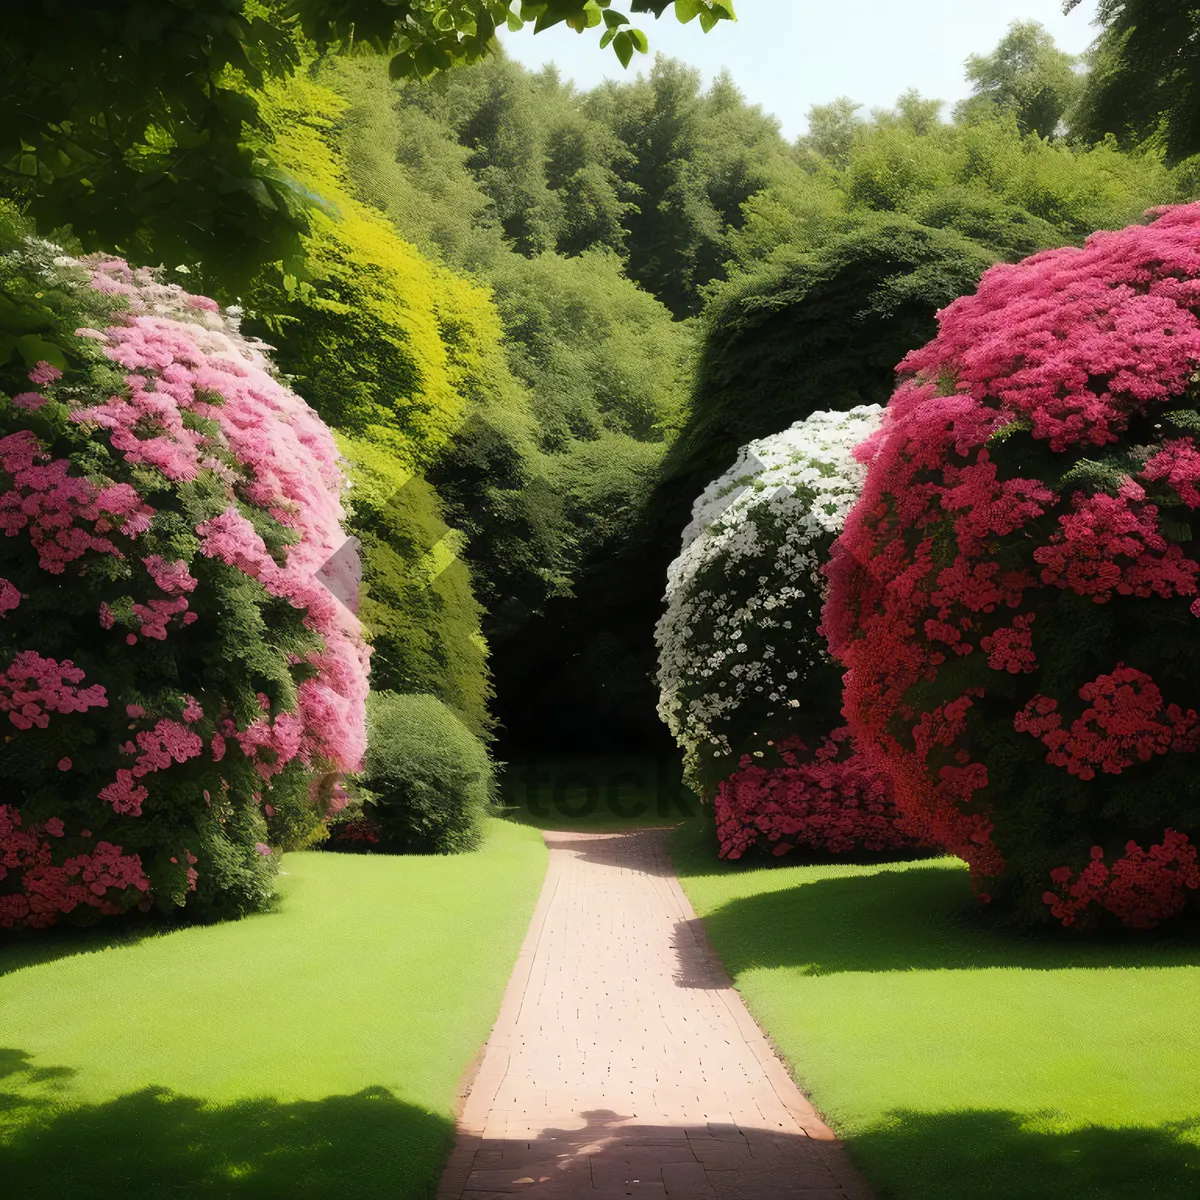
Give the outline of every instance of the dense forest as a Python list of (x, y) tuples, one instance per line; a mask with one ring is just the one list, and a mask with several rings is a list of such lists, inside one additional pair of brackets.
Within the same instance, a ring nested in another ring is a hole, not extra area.
[[(818, 409), (886, 401), (899, 358), (931, 336), (936, 311), (973, 287), (983, 268), (1138, 220), (1146, 209), (1195, 195), (1198, 167), (1187, 159), (1169, 167), (1160, 148), (1073, 132), (1085, 76), (1039, 27), (1025, 23), (966, 65), (973, 95), (953, 109), (909, 91), (890, 109), (865, 113), (847, 97), (811, 109), (808, 134), (789, 144), (772, 116), (747, 103), (727, 74), (707, 86), (686, 64), (660, 57), (643, 76), (580, 93), (551, 68), (534, 73), (500, 55), (426, 82), (388, 83), (383, 63), (370, 56), (312, 64), (309, 105), (332, 93), (315, 125), (342, 166), (344, 186), (440, 269), (487, 289), (489, 366), (475, 376), (452, 438), (414, 465), (421, 476), (398, 494), (415, 555), (451, 548), (468, 570), (443, 571), (422, 593), (444, 661), (477, 620), (489, 649), (490, 685), (476, 684), (475, 723), (491, 688), (491, 728), (507, 754), (574, 746), (599, 750), (665, 745), (654, 710), (652, 633), (666, 572), (696, 494), (731, 463), (739, 446)], [(414, 653), (423, 631), (414, 628), (392, 652), (404, 690), (430, 688), (461, 709), (464, 697), (439, 680), (467, 668)], [(449, 331), (443, 320), (441, 338), (479, 354), (484, 327)], [(263, 332), (291, 359), (285, 326)], [(316, 396), (317, 383), (292, 366), (303, 394)]]

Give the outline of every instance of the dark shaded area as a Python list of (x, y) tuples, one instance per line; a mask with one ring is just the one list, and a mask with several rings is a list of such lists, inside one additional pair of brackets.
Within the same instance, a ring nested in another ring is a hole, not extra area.
[(888, 1200), (927, 1200), (936, 1196), (952, 1200), (1166, 1200), (1193, 1200), (1200, 1195), (1200, 1145), (1185, 1139), (1200, 1129), (1200, 1116), (1158, 1127), (1105, 1128), (1093, 1126), (1062, 1133), (1044, 1133), (1022, 1128), (1023, 1115), (1006, 1111), (971, 1110), (953, 1113), (896, 1112), (887, 1123), (856, 1136), (850, 1146), (853, 1156)]
[[(1200, 964), (1200, 928), (1180, 924), (1164, 932), (1131, 931), (1092, 935), (1052, 927), (1023, 933), (1001, 926), (970, 892), (966, 872), (930, 866), (878, 872), (864, 876), (817, 880), (787, 889), (733, 900), (702, 920), (703, 928), (732, 977), (755, 967), (799, 967), (812, 974), (1005, 967), (1046, 970), (1115, 967), (1164, 967)], [(704, 858), (700, 845), (688, 845), (686, 830), (671, 847), (679, 874), (713, 874), (713, 862)]]
[(0, 938), (0, 977), (16, 970), (82, 954), (94, 953), (110, 948), (131, 945), (167, 929), (166, 920), (157, 914), (145, 916), (135, 911), (123, 916), (119, 923), (109, 921), (83, 928), (62, 925), (43, 930), (6, 931)]
[(761, 1118), (752, 1127), (717, 1121), (685, 1125), (639, 1124), (635, 1114), (591, 1109), (577, 1113), (582, 1128), (545, 1128), (529, 1139), (462, 1137), (447, 1165), (440, 1194), (465, 1200), (489, 1200), (527, 1190), (544, 1200), (613, 1199), (625, 1196), (670, 1196), (690, 1200), (869, 1200), (870, 1192), (839, 1143), (808, 1136), (791, 1128), (769, 1128)]
[(308, 1198), (379, 1197), (419, 1200), (431, 1195), (453, 1133), (452, 1121), (398, 1100), (386, 1087), (369, 1087), (356, 1094), (286, 1104), (272, 1099), (247, 1100), (219, 1108), (156, 1086), (100, 1104), (62, 1107), (54, 1084), (73, 1072), (70, 1068), (30, 1069), (24, 1052), (0, 1049), (0, 1087), (29, 1086), (30, 1094), (0, 1089), (0, 1111), (11, 1130), (0, 1148), (0, 1174), (4, 1194), (25, 1199), (83, 1200), (252, 1197)]
[(656, 711), (654, 626), (662, 611), (667, 567), (676, 555), (696, 497), (735, 460), (738, 449), (750, 440), (779, 432), (817, 410), (846, 410), (861, 404), (886, 403), (895, 386), (895, 367), (908, 351), (925, 343), (935, 332), (937, 311), (972, 288), (996, 255), (956, 232), (927, 227), (897, 213), (866, 216), (821, 250), (768, 265), (727, 290), (705, 317), (703, 350), (687, 422), (671, 449), (633, 527), (595, 549), (583, 566), (572, 597), (551, 602), (494, 661), (503, 749), (527, 751), (569, 744), (586, 753), (655, 751), (668, 744)]

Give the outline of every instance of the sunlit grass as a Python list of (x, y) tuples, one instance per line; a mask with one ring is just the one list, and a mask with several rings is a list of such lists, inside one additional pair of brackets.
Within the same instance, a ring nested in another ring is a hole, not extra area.
[(537, 832), (493, 820), (482, 851), (451, 857), (402, 857), (305, 853), (285, 857), (279, 910), (237, 922), (136, 938), (113, 938), (103, 932), (22, 939), (0, 950), (0, 1191), (21, 1198), (246, 1196), (415, 1198), (430, 1195), (448, 1146), (459, 1080), (487, 1036), (527, 927), (544, 875), (545, 851)]
[(686, 892), (749, 1007), (882, 1195), (900, 1200), (1014, 1200), (1150, 1197), (1191, 1200), (1200, 1195), (1200, 939), (1192, 932), (1093, 941), (1065, 931), (1023, 936), (996, 929), (970, 894), (964, 867), (951, 858), (873, 865), (793, 865), (757, 870), (718, 865), (704, 829), (695, 823), (676, 833), (672, 851)]

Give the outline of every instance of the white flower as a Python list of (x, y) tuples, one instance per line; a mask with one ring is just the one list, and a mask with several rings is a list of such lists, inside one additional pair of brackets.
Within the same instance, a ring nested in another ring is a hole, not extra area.
[[(844, 412), (819, 412), (776, 435), (752, 442), (741, 450), (734, 465), (700, 494), (682, 538), (681, 553), (667, 570), (666, 611), (658, 623), (660, 714), (682, 747), (690, 772), (703, 745), (719, 745), (732, 754), (734, 744), (757, 728), (758, 713), (746, 713), (747, 728), (739, 727), (739, 712), (748, 694), (782, 701), (788, 690), (786, 681), (807, 677), (813, 663), (826, 655), (817, 628), (825, 582), (820, 570), (829, 547), (858, 496), (866, 469), (852, 451), (877, 429), (883, 410), (873, 404)], [(800, 698), (784, 701), (791, 708), (801, 707)], [(777, 629), (791, 631), (780, 645)]]

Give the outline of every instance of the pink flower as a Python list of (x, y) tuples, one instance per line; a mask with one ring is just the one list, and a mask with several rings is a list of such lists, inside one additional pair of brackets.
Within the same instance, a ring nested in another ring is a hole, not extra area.
[(60, 771), (65, 772), (70, 770), (72, 766), (72, 761), (69, 757), (65, 757), (58, 761), (57, 767)]
[(255, 850), (259, 855), (268, 856), (271, 854), (271, 847), (260, 841), (255, 844)]
[(39, 361), (29, 373), (28, 378), (35, 384), (42, 386), (56, 381), (62, 378), (62, 371), (45, 361)]

